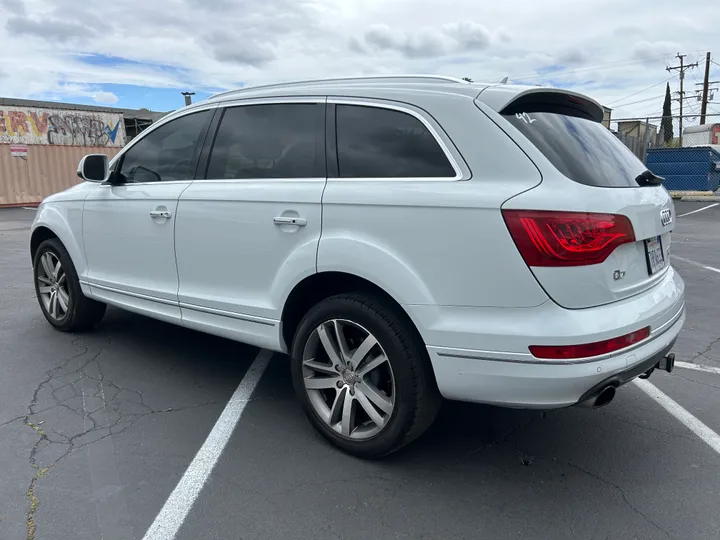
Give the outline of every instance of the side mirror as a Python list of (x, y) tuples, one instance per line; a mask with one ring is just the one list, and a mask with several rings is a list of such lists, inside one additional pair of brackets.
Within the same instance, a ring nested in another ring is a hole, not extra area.
[(103, 154), (90, 154), (83, 157), (78, 165), (77, 176), (86, 181), (95, 182), (104, 182), (108, 180), (109, 176), (109, 163), (107, 155)]

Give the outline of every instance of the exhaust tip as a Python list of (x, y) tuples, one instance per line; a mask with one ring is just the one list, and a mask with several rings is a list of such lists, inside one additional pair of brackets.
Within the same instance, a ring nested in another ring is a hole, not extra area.
[(605, 406), (613, 400), (616, 392), (616, 387), (612, 385), (609, 385), (605, 387), (592, 397), (589, 398), (584, 401), (578, 403), (577, 405), (581, 407), (590, 408), (594, 409)]
[(615, 386), (608, 386), (602, 390), (594, 401), (593, 408), (599, 408), (604, 406), (610, 403), (614, 398), (616, 391)]

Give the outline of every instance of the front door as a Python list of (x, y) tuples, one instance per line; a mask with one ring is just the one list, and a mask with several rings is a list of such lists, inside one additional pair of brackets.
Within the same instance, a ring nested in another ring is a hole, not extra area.
[(177, 299), (178, 282), (174, 245), (174, 227), (179, 196), (192, 183), (199, 153), (212, 113), (211, 109), (177, 118), (161, 125), (144, 135), (130, 146), (117, 161), (110, 183), (97, 186), (85, 199), (83, 221), (83, 236), (88, 266), (87, 280), (95, 298), (162, 318), (179, 321), (180, 315)]
[(179, 299), (184, 325), (265, 347), (279, 347), (279, 321), (285, 298), (299, 278), (315, 273), (317, 249), (321, 231), (321, 201), (326, 179), (325, 166), (325, 98), (310, 98), (293, 102), (253, 104), (226, 107), (209, 156), (206, 179), (198, 179), (181, 195), (177, 211), (176, 232), (176, 250), (179, 280)]

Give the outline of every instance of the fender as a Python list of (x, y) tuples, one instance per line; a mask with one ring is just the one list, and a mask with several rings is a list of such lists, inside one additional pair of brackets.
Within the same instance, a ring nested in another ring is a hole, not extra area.
[(436, 304), (430, 291), (412, 267), (397, 254), (378, 242), (377, 237), (371, 240), (355, 235), (350, 237), (323, 233), (318, 249), (317, 272), (337, 271), (355, 275), (373, 283), (385, 291), (401, 305), (420, 304)]
[(317, 235), (301, 245), (297, 246), (284, 262), (274, 278), (271, 289), (272, 312), (268, 314), (262, 312), (260, 315), (269, 317), (279, 321), (288, 298), (297, 285), (306, 278), (316, 273), (316, 265), (318, 245)]
[(77, 200), (44, 201), (39, 208), (31, 229), (31, 242), (38, 228), (43, 227), (48, 229), (59, 238), (69, 253), (80, 279), (84, 278), (87, 274), (87, 263), (82, 242), (82, 210), (84, 202), (84, 198)]

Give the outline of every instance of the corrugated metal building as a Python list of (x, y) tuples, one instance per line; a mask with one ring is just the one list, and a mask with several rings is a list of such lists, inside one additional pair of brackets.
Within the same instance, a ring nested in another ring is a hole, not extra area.
[(79, 182), (76, 172), (78, 163), (82, 156), (91, 153), (104, 153), (111, 157), (117, 154), (127, 141), (165, 114), (146, 110), (135, 110), (18, 99), (0, 98), (0, 206), (34, 205), (50, 194), (63, 190)]

